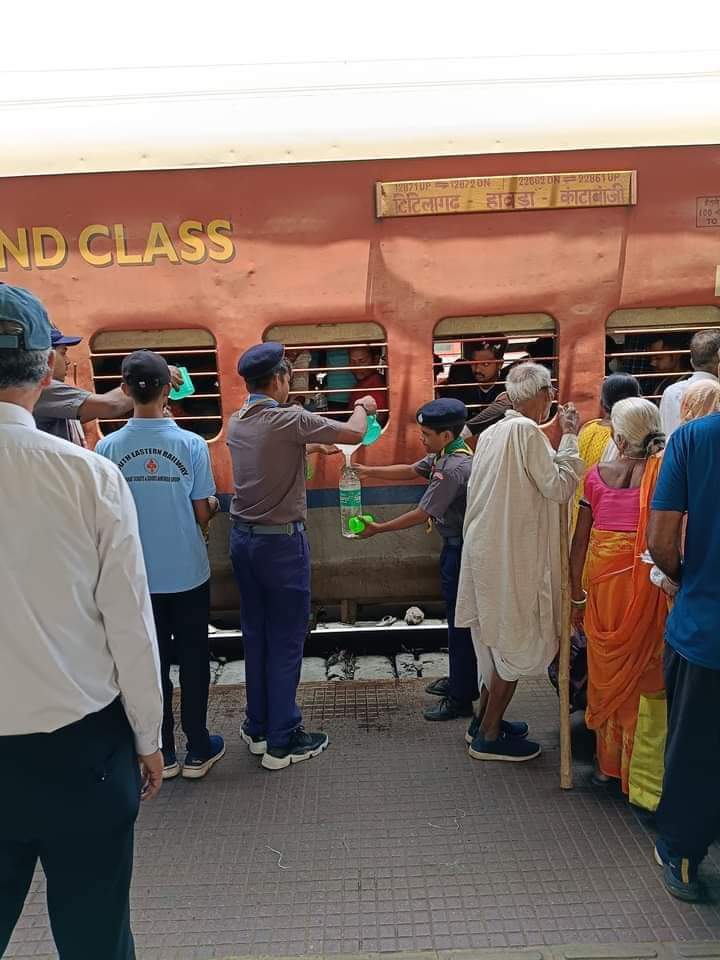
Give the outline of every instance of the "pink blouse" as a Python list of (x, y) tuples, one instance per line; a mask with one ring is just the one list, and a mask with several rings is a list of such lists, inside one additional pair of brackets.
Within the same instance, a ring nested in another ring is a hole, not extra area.
[(634, 532), (638, 529), (640, 509), (640, 487), (615, 489), (604, 482), (597, 465), (590, 469), (585, 478), (583, 500), (590, 504), (593, 517), (593, 525), (596, 529), (610, 531)]

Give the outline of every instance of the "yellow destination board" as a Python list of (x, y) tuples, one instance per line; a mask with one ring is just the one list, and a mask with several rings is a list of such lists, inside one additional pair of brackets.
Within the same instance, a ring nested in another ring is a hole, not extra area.
[(464, 213), (483, 213), (556, 209), (568, 209), (634, 205), (636, 201), (636, 171), (598, 172), (513, 175), (469, 178), (384, 182), (376, 183), (376, 214), (378, 218)]

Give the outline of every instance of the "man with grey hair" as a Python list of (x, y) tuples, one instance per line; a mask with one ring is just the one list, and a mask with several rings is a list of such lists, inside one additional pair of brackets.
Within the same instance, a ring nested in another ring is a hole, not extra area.
[(680, 411), (683, 396), (691, 384), (701, 380), (709, 380), (718, 382), (718, 368), (720, 360), (720, 329), (701, 329), (695, 333), (690, 343), (690, 359), (694, 372), (689, 378), (675, 382), (665, 389), (660, 402), (660, 411), (663, 431), (668, 439), (673, 431), (681, 425)]
[(163, 762), (159, 747), (162, 701), (154, 626), (133, 499), (118, 467), (86, 449), (37, 429), (31, 411), (52, 376), (51, 328), (43, 305), (27, 290), (0, 283), (0, 530), (0, 632), (2, 636), (2, 668), (0, 672), (0, 768), (7, 774), (0, 796), (0, 957), (4, 953), (30, 887), (38, 859), (46, 875), (48, 912), (60, 960), (91, 956), (111, 960), (131, 960), (135, 956), (129, 921), (129, 892), (133, 853), (133, 827), (140, 799), (153, 797), (161, 785)]
[(527, 739), (528, 724), (503, 719), (520, 677), (544, 674), (557, 653), (561, 625), (560, 574), (560, 504), (570, 500), (585, 469), (577, 445), (578, 416), (572, 404), (559, 408), (558, 419), (562, 437), (557, 453), (538, 425), (548, 420), (555, 393), (548, 369), (530, 361), (512, 368), (505, 384), (513, 408), (506, 412), (504, 419), (483, 433), (477, 444), (468, 489), (463, 552), (455, 623), (471, 629), (478, 665), (480, 696), (478, 708), (466, 735), (470, 756), (480, 760), (528, 761), (542, 752), (539, 744)]

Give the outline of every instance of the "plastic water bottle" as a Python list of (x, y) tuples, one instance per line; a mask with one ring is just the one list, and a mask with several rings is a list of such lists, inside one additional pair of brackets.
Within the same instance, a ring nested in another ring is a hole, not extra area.
[(361, 483), (357, 474), (351, 466), (346, 463), (341, 472), (339, 484), (339, 493), (341, 530), (343, 537), (352, 538), (354, 534), (349, 525), (350, 519), (362, 515), (362, 502)]

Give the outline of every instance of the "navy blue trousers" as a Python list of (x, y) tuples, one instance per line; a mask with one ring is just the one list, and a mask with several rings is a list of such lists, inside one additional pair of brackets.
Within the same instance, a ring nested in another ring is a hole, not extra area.
[(231, 534), (231, 560), (241, 599), (241, 617), (246, 667), (247, 727), (250, 736), (266, 736), (269, 747), (285, 747), (302, 719), (296, 698), (310, 613), (310, 554), (305, 532), (296, 532), (291, 535), (257, 535), (234, 528)]
[(692, 664), (666, 644), (664, 664), (668, 710), (668, 726), (662, 796), (656, 817), (658, 832), (667, 845), (670, 855), (679, 858), (687, 858), (699, 864), (706, 856), (710, 845), (720, 837), (720, 723), (717, 716), (717, 706), (720, 701), (720, 671)]
[(455, 612), (460, 572), (462, 545), (452, 545), (445, 542), (440, 557), (440, 568), (442, 591), (447, 610), (449, 662), (449, 691), (451, 697), (465, 702), (477, 699), (479, 695), (476, 658), (470, 630), (466, 628), (456, 628), (455, 623)]
[(173, 703), (173, 689), (170, 673), (171, 664), (178, 663), (181, 695), (181, 726), (187, 738), (188, 751), (199, 757), (208, 757), (210, 752), (209, 732), (206, 725), (210, 677), (208, 635), (208, 627), (210, 608), (210, 580), (191, 590), (168, 594), (151, 594), (151, 598), (159, 647), (164, 704), (162, 734), (163, 749), (175, 751)]
[(51, 733), (0, 737), (0, 767), (5, 773), (4, 789), (0, 792), (0, 957), (5, 950), (28, 893), (38, 858), (46, 875), (49, 918), (60, 960), (133, 960), (135, 955), (129, 919), (129, 892), (133, 859), (133, 830), (140, 799), (140, 773), (132, 734), (119, 699), (107, 708)]

